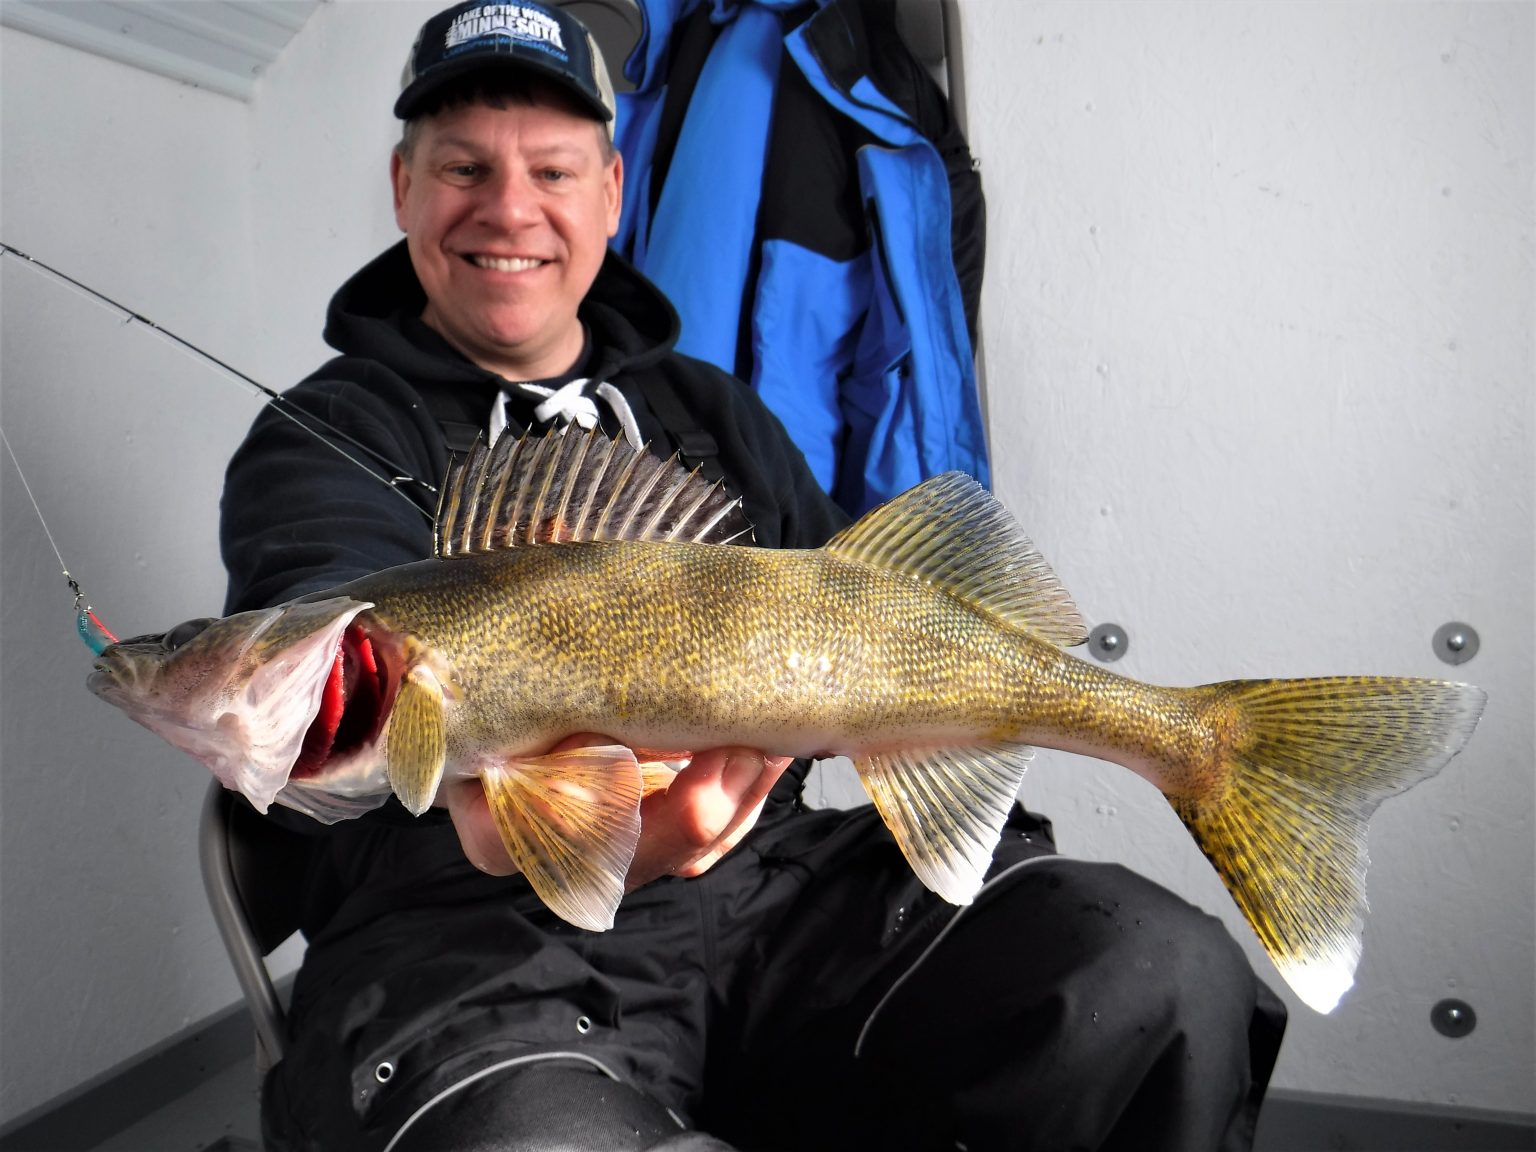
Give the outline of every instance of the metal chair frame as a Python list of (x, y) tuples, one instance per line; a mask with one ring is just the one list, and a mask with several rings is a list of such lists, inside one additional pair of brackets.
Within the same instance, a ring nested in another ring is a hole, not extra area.
[[(200, 817), (199, 852), (202, 875), (211, 910), (254, 1023), (256, 1042), (256, 1064), (259, 1079), (283, 1056), (285, 1014), (264, 957), (292, 933), (290, 929), (275, 940), (270, 937), (283, 930), (279, 927), (269, 928), (264, 939), (250, 897), (256, 879), (240, 867), (255, 861), (241, 853), (243, 826), (238, 798), (213, 779), (206, 794)], [(263, 818), (246, 808), (244, 818), (259, 821)], [(287, 927), (296, 927), (296, 910)]]

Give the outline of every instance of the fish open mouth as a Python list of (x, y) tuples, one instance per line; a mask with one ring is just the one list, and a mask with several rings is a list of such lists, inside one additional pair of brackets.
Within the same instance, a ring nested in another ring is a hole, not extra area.
[(351, 752), (374, 740), (382, 728), (391, 698), (388, 672), (373, 642), (361, 626), (352, 623), (338, 641), (317, 714), (307, 730), (300, 754), (291, 773), (291, 779), (311, 778), (321, 773), (333, 759)]

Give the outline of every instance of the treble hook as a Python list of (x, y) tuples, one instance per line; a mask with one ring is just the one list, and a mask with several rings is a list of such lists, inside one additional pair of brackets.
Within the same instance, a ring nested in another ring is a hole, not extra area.
[(77, 631), (82, 640), (93, 653), (99, 655), (110, 645), (117, 643), (118, 639), (101, 621), (87, 601), (76, 580), (65, 570), (64, 575), (68, 584), (74, 593), (74, 607), (76, 614)]

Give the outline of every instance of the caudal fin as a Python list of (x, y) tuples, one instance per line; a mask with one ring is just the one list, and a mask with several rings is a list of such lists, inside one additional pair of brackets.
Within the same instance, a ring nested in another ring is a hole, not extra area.
[(1187, 690), (1210, 722), (1226, 752), (1214, 787), (1198, 798), (1168, 798), (1214, 866), (1285, 979), (1303, 1001), (1321, 1013), (1330, 1012), (1352, 984), (1361, 949), (1367, 860), (1366, 823), (1381, 801), (1435, 774), (1463, 747), (1479, 720), (1486, 694), (1469, 685), (1424, 680), (1344, 677), (1302, 680), (1236, 681)]

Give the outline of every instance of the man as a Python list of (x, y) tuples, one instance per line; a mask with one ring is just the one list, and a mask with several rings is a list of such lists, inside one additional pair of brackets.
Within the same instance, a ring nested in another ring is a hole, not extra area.
[[(511, 867), (474, 781), (446, 788), (441, 812), (414, 821), (396, 806), (326, 829), (289, 817), (311, 834), (302, 920), (309, 947), (293, 992), (288, 1053), (264, 1086), (264, 1128), (272, 1149), (533, 1149), (748, 1148), (1193, 1149), (1247, 1147), (1284, 1018), (1219, 923), (1126, 871), (1053, 858), (1048, 823), (1015, 809), (980, 897), (962, 913), (922, 889), (872, 810), (808, 812), (797, 796), (808, 766), (745, 748), (700, 752), (666, 792), (645, 801), (640, 843), (613, 930), (589, 934), (553, 918)], [(610, 141), (614, 103), (603, 61), (585, 28), (561, 10), (471, 2), (434, 16), (417, 37), (396, 109), (406, 128), (391, 162), (396, 217), (407, 238), (357, 273), (333, 298), (325, 337), (342, 353), (288, 395), (341, 433), (348, 454), (403, 482), (416, 504), (269, 411), (231, 462), (222, 509), (230, 611), (277, 602), (429, 553), (431, 496), (456, 452), (483, 430), (592, 426), (700, 464), (740, 495), (760, 546), (816, 547), (844, 523), (775, 419), (742, 383), (674, 352), (676, 313), (638, 273), (605, 249), (617, 226), (624, 168)]]

